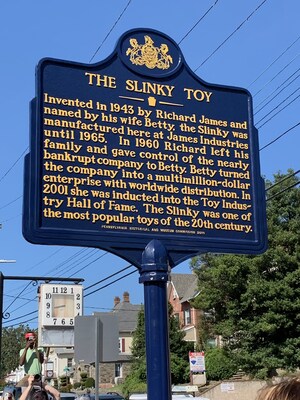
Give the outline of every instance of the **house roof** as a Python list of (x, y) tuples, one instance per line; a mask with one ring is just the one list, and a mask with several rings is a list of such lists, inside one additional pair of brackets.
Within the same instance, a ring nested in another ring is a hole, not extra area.
[(188, 301), (194, 298), (198, 294), (199, 290), (198, 291), (197, 276), (194, 274), (173, 274), (172, 272), (171, 277), (171, 284), (173, 285), (174, 289), (177, 294), (179, 298), (181, 303)]
[(143, 306), (142, 304), (140, 305), (131, 304), (130, 301), (123, 301), (116, 304), (111, 312), (116, 313), (119, 321), (119, 331), (122, 332), (134, 332), (137, 326), (138, 315)]

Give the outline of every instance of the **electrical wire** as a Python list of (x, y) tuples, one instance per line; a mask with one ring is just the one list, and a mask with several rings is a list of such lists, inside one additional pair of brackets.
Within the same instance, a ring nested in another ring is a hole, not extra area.
[(193, 26), (183, 37), (178, 43), (178, 45), (182, 43), (183, 41), (195, 28), (205, 17), (214, 7), (218, 2), (220, 0), (216, 0), (215, 2), (205, 13)]
[(290, 178), (298, 174), (299, 172), (300, 174), (300, 169), (291, 174), (285, 177), (279, 181), (275, 183), (268, 187), (265, 191), (266, 192), (278, 185)]
[(127, 4), (115, 22), (104, 39), (95, 52), (89, 61), (90, 64), (91, 62), (94, 58), (105, 42), (114, 28), (117, 24), (127, 9), (130, 4), (132, 0), (129, 0)]
[(295, 91), (290, 94), (276, 106), (266, 114), (258, 121), (255, 123), (258, 124), (271, 114), (272, 112), (278, 108), (287, 100), (294, 94), (298, 91), (300, 90), (300, 88), (297, 88)]
[[(23, 316), (13, 318), (6, 322), (11, 322), (24, 317), (24, 315), (21, 315)], [(34, 311), (27, 313), (27, 316), (34, 314), (38, 312), (38, 310), (34, 310)], [(5, 323), (5, 320), (2, 322)]]
[(300, 36), (298, 36), (298, 38), (289, 46), (269, 65), (254, 81), (252, 81), (248, 87), (249, 88), (267, 71), (268, 71), (270, 67), (274, 65), (291, 47), (300, 39)]
[[(94, 58), (105, 42), (114, 28), (117, 24), (123, 15), (130, 4), (132, 0), (129, 0), (122, 12), (117, 19), (102, 42), (93, 55), (90, 60), (89, 63), (91, 63), (91, 62)], [(29, 149), (29, 147), (27, 147), (13, 164), (4, 175), (0, 178), (0, 182), (4, 179), (13, 168), (23, 156)]]
[[(16, 325), (20, 325), (27, 324), (29, 322), (38, 322), (37, 317), (36, 317), (23, 321), (7, 326), (4, 328), (9, 328), (14, 326)], [(6, 323), (10, 321), (5, 321), (2, 323)], [(38, 310), (34, 311), (37, 312), (37, 311)]]
[[(297, 76), (290, 82), (279, 92), (275, 95), (264, 105), (258, 110), (253, 114), (255, 115), (265, 108), (267, 106), (278, 96), (295, 81), (300, 77), (300, 74)], [(262, 102), (264, 102), (269, 99), (271, 95), (270, 95)], [(272, 95), (274, 92), (273, 90)], [(276, 88), (275, 92), (277, 90)], [(300, 68), (299, 69), (300, 71)]]
[(258, 91), (253, 95), (253, 98), (257, 96), (257, 95), (262, 92), (261, 91), (275, 79), (287, 68), (298, 58), (300, 54), (298, 54), (298, 55), (282, 68), (274, 77), (270, 80)]
[(4, 313), (10, 308), (19, 297), (26, 289), (31, 283), (32, 282), (28, 282), (28, 283), (25, 287), (19, 294), (20, 295), (17, 295), (15, 299), (9, 304), (3, 312)]
[(225, 40), (208, 56), (194, 71), (195, 72), (200, 68), (217, 52), (233, 35), (250, 19), (259, 9), (267, 0), (263, 0), (261, 4), (241, 23)]
[(7, 222), (17, 218), (23, 215), (22, 214), (22, 213), (19, 214), (12, 217), (8, 218), (5, 220), (0, 221), (0, 225), (1, 225)]
[(128, 269), (134, 265), (131, 264), (127, 266), (113, 274), (109, 275), (108, 277), (104, 278), (93, 284), (85, 288), (85, 290), (87, 290), (97, 285), (98, 284), (103, 282), (120, 273)]
[(1, 210), (6, 207), (12, 204), (24, 196), (22, 195), (20, 195), (20, 196), (13, 200), (3, 206), (0, 207), (0, 211)]
[(0, 182), (4, 179), (13, 168), (23, 156), (29, 148), (30, 147), (27, 147), (18, 158), (6, 172), (0, 179)]
[(300, 184), (300, 181), (299, 181), (295, 183), (282, 190), (270, 197), (265, 200), (268, 201), (274, 198), (290, 189)]
[(287, 130), (283, 133), (267, 144), (259, 149), (259, 151), (260, 151), (266, 148), (277, 141), (278, 140), (292, 130), (296, 127), (299, 126), (300, 122), (299, 122), (292, 127)]
[(105, 252), (105, 253), (101, 255), (94, 260), (92, 261), (88, 264), (76, 271), (71, 275), (68, 277), (72, 277), (79, 272), (80, 272), (84, 269), (91, 265), (92, 264), (96, 261), (100, 259), (106, 255), (107, 254), (109, 253), (107, 252)]
[(290, 105), (299, 98), (300, 94), (297, 97), (292, 100), (286, 105), (271, 117), (261, 125), (257, 127), (259, 128), (257, 129), (259, 129), (266, 124), (282, 111)]
[(137, 272), (137, 270), (136, 270), (134, 271), (133, 271), (107, 284), (89, 293), (84, 295), (83, 297), (87, 297), (113, 284), (114, 283), (115, 283), (120, 280), (123, 279), (128, 276), (132, 275), (132, 274)]

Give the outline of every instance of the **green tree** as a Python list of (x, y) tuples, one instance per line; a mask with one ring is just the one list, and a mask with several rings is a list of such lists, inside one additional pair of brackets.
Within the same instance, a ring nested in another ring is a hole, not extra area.
[(268, 249), (264, 254), (257, 256), (215, 255), (209, 254), (193, 259), (191, 265), (198, 275), (199, 287), (201, 293), (193, 305), (203, 310), (213, 323), (204, 327), (203, 332), (209, 331), (215, 334), (222, 335), (226, 349), (245, 372), (261, 378), (272, 376), (277, 368), (292, 370), (300, 366), (300, 337), (299, 333), (300, 313), (300, 190), (297, 186), (300, 180), (289, 170), (286, 176), (279, 173), (274, 176), (274, 182), (266, 181), (267, 192)]
[(2, 350), (1, 371), (2, 377), (11, 372), (11, 370), (15, 370), (19, 365), (19, 351), (25, 347), (25, 339), (24, 337), (26, 332), (30, 331), (29, 325), (21, 325), (15, 328), (11, 327), (3, 328), (2, 331)]
[[(192, 350), (192, 346), (190, 343), (183, 340), (185, 334), (180, 329), (178, 320), (172, 315), (172, 307), (169, 303), (169, 331), (170, 353), (170, 357), (171, 379), (173, 384), (181, 383), (189, 379), (188, 368), (188, 356), (189, 350)], [(141, 310), (138, 316), (137, 327), (134, 333), (131, 350), (133, 363), (132, 362), (131, 372), (124, 382), (124, 394), (138, 390), (137, 386), (146, 389), (146, 360), (145, 337), (145, 321), (144, 310)]]

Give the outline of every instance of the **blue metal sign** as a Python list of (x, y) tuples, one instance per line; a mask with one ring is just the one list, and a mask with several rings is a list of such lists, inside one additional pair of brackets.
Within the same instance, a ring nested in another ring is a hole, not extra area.
[(143, 248), (153, 239), (159, 239), (167, 249), (174, 265), (196, 254), (206, 252), (258, 254), (266, 250), (266, 220), (264, 186), (260, 173), (258, 151), (258, 135), (253, 123), (251, 94), (244, 89), (206, 83), (193, 73), (187, 65), (177, 44), (165, 34), (149, 29), (127, 31), (120, 39), (113, 54), (104, 61), (91, 65), (53, 59), (42, 59), (37, 68), (37, 94), (31, 105), (31, 140), (30, 151), (25, 160), (25, 185), (23, 231), (25, 238), (32, 243), (98, 247), (117, 254), (140, 267)]

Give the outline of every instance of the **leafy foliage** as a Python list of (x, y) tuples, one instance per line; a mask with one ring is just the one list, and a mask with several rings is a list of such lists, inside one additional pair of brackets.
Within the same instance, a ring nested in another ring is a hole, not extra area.
[(215, 348), (210, 348), (206, 353), (205, 357), (205, 361), (207, 372), (207, 380), (221, 380), (230, 378), (233, 374), (237, 372), (237, 367), (235, 363), (225, 349)]
[[(296, 187), (299, 180), (294, 176), (288, 177), (277, 173), (274, 183), (267, 181), (267, 191), (269, 199), (267, 203), (268, 235), (269, 248), (265, 253), (259, 256), (214, 255), (209, 254), (193, 259), (191, 266), (198, 275), (200, 295), (194, 302), (194, 306), (201, 309), (210, 316), (210, 320), (203, 320), (202, 335), (210, 333), (222, 335), (226, 349), (230, 351), (239, 366), (246, 372), (260, 378), (272, 376), (277, 368), (292, 370), (300, 366), (300, 284), (300, 189)], [(289, 176), (294, 171), (289, 170)]]
[(19, 351), (25, 347), (25, 339), (24, 337), (26, 332), (30, 331), (29, 325), (19, 325), (16, 329), (11, 327), (2, 329), (2, 348), (1, 371), (2, 377), (14, 370), (19, 366)]
[[(188, 354), (191, 349), (192, 351), (191, 344), (183, 340), (185, 334), (180, 329), (178, 320), (172, 315), (172, 307), (169, 303), (169, 332), (170, 354), (170, 359), (171, 379), (173, 384), (181, 383), (189, 379), (188, 374)], [(133, 361), (131, 372), (125, 380), (123, 390), (123, 394), (140, 391), (137, 387), (143, 387), (145, 392), (146, 376), (146, 360), (145, 327), (144, 328), (145, 320), (144, 312), (143, 310), (139, 312), (137, 327), (133, 336), (133, 340), (131, 349)]]
[(95, 386), (95, 379), (91, 377), (88, 377), (85, 382), (85, 388), (94, 388)]

